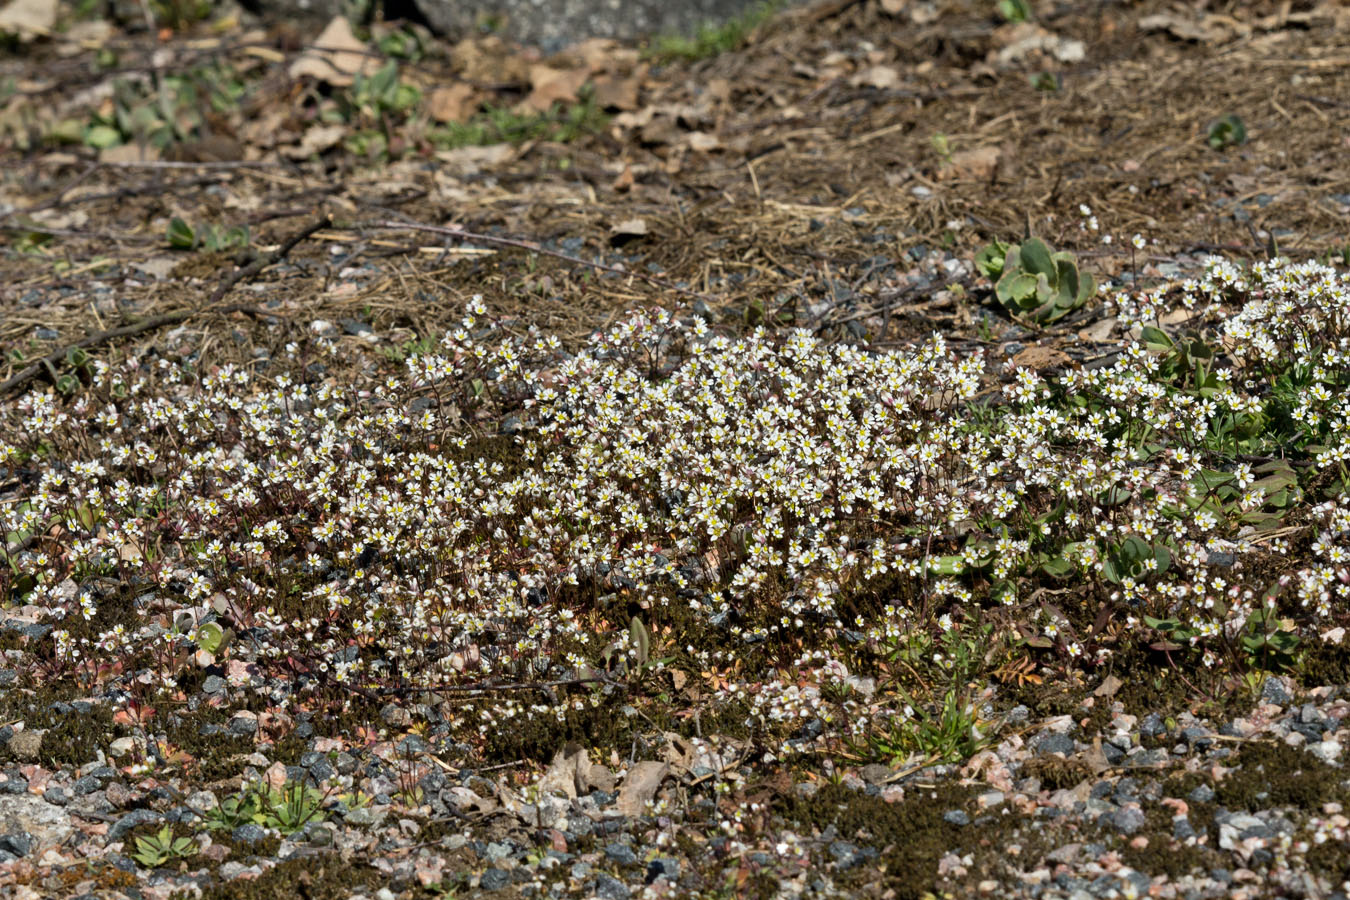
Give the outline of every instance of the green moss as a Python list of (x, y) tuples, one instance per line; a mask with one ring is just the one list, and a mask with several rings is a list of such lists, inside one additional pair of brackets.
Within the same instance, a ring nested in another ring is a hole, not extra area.
[[(833, 824), (841, 840), (877, 848), (886, 871), (879, 878), (898, 900), (918, 900), (934, 887), (938, 861), (945, 853), (958, 851), (962, 829), (942, 818), (947, 810), (968, 808), (973, 789), (948, 784), (932, 789), (911, 787), (903, 800), (891, 803), (838, 785), (825, 785), (812, 798), (786, 797), (779, 801), (778, 812), (797, 826), (809, 826), (820, 833)], [(836, 877), (840, 883), (873, 882), (877, 876), (876, 866), (868, 865), (842, 871)]]
[(1062, 759), (1058, 756), (1049, 755), (1032, 757), (1025, 761), (1022, 767), (1022, 775), (1039, 779), (1043, 789), (1056, 790), (1072, 788), (1091, 777), (1093, 772), (1087, 764), (1077, 759)]
[[(326, 854), (321, 856), (293, 857), (263, 872), (258, 878), (250, 880), (238, 879), (211, 885), (203, 889), (198, 900), (274, 900), (279, 897), (303, 898), (307, 900), (345, 900), (355, 892), (372, 893), (387, 882), (387, 878), (371, 868), (344, 861), (335, 855)], [(194, 900), (193, 892), (179, 892), (173, 895), (173, 900)]]
[(1332, 801), (1350, 805), (1350, 790), (1346, 786), (1344, 773), (1302, 749), (1279, 742), (1257, 741), (1243, 745), (1231, 765), (1237, 768), (1215, 786), (1215, 803), (1231, 810), (1254, 810), (1290, 805), (1306, 811), (1319, 811), (1324, 803)]
[[(100, 749), (106, 753), (109, 744), (117, 735), (112, 719), (112, 712), (106, 705), (94, 703), (86, 713), (64, 707), (52, 709), (53, 704), (69, 702), (80, 697), (72, 686), (57, 684), (29, 694), (16, 693), (0, 697), (0, 721), (23, 721), (27, 730), (44, 731), (39, 759), (43, 765), (54, 768), (65, 765), (78, 766), (96, 760)], [(10, 755), (4, 746), (0, 744), (0, 762), (8, 759)]]
[[(1144, 807), (1145, 825), (1134, 835), (1148, 840), (1144, 847), (1137, 847), (1132, 840), (1119, 850), (1122, 862), (1139, 871), (1153, 874), (1164, 873), (1174, 880), (1196, 871), (1204, 872), (1223, 864), (1221, 854), (1207, 847), (1189, 845), (1173, 837), (1173, 808), (1160, 805), (1150, 805)], [(1209, 821), (1213, 816), (1208, 816), (1201, 820), (1193, 810), (1188, 817), (1193, 822)]]
[(1336, 645), (1318, 641), (1304, 652), (1301, 663), (1294, 674), (1299, 684), (1306, 688), (1350, 683), (1350, 641)]

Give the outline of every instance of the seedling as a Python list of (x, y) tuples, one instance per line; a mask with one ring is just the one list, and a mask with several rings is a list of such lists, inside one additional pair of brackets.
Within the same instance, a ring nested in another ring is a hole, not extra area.
[(155, 834), (136, 838), (136, 850), (132, 855), (136, 861), (149, 868), (158, 867), (175, 858), (184, 858), (195, 854), (197, 850), (195, 843), (188, 837), (174, 838), (171, 825), (166, 824)]
[(1247, 133), (1243, 121), (1235, 114), (1229, 113), (1211, 123), (1207, 132), (1207, 142), (1211, 148), (1218, 150), (1247, 142)]

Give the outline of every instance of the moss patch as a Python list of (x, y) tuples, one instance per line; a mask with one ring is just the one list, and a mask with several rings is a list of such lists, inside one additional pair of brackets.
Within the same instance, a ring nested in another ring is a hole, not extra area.
[[(946, 853), (957, 851), (963, 828), (942, 818), (947, 811), (969, 807), (973, 789), (946, 784), (933, 789), (911, 788), (903, 800), (892, 803), (836, 785), (826, 785), (810, 798), (787, 797), (781, 801), (779, 812), (791, 822), (812, 827), (820, 832), (833, 825), (841, 840), (879, 849), (885, 870), (882, 880), (898, 900), (919, 900), (935, 883), (938, 860)], [(873, 864), (840, 871), (838, 878), (844, 884), (852, 879), (870, 881), (877, 875)]]
[[(258, 878), (250, 880), (238, 879), (206, 887), (200, 894), (200, 900), (272, 900), (279, 897), (303, 898), (307, 900), (343, 900), (357, 892), (372, 893), (386, 882), (387, 878), (371, 868), (346, 862), (334, 855), (290, 858), (263, 872)], [(192, 892), (179, 892), (173, 895), (173, 900), (193, 900)]]

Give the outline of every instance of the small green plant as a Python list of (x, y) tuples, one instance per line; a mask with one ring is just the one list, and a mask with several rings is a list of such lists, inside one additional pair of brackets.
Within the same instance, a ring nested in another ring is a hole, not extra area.
[(1062, 86), (1062, 77), (1056, 73), (1046, 72), (1041, 72), (1029, 77), (1030, 84), (1035, 90), (1048, 93), (1057, 92)]
[(953, 155), (947, 135), (939, 132), (933, 135), (930, 140), (931, 145), (945, 167), (952, 164)]
[(255, 824), (289, 833), (299, 830), (309, 823), (324, 821), (322, 809), (323, 796), (316, 788), (294, 781), (288, 781), (278, 789), (261, 784), (247, 787), (235, 796), (222, 800), (216, 809), (207, 812), (204, 817), (207, 829), (227, 831), (244, 824)]
[(1080, 274), (1075, 257), (1067, 251), (1054, 252), (1039, 238), (1030, 238), (1020, 244), (1007, 244), (996, 240), (979, 251), (975, 258), (976, 269), (995, 281), (995, 294), (1000, 304), (1014, 316), (1041, 325), (1049, 324), (1082, 307), (1096, 291), (1095, 280), (1089, 274)]
[(173, 217), (166, 230), (166, 240), (171, 248), (185, 250), (201, 249), (210, 252), (235, 250), (248, 248), (250, 241), (250, 232), (247, 226), (241, 225), (226, 227), (213, 224), (203, 224), (193, 227), (180, 217)]
[(588, 134), (597, 133), (604, 128), (609, 119), (595, 101), (593, 90), (584, 86), (578, 93), (578, 102), (567, 106), (555, 103), (547, 111), (534, 115), (520, 114), (505, 106), (492, 106), (462, 123), (449, 123), (428, 133), (427, 137), (437, 149), (455, 149), (466, 146), (478, 146), (502, 143), (518, 144), (535, 140), (568, 143)]
[(693, 37), (670, 35), (658, 37), (647, 55), (663, 62), (680, 61), (693, 62), (717, 56), (740, 48), (753, 30), (767, 20), (783, 6), (782, 0), (770, 0), (759, 5), (740, 16), (720, 25), (705, 24), (699, 28)]
[(891, 762), (904, 759), (915, 753), (939, 763), (958, 762), (969, 758), (989, 743), (989, 738), (980, 728), (981, 724), (974, 704), (966, 700), (958, 686), (953, 685), (946, 693), (938, 709), (934, 712), (915, 708), (913, 717), (895, 721), (885, 731), (875, 732), (868, 737), (867, 748), (869, 755)]
[(132, 856), (134, 860), (149, 868), (155, 868), (175, 858), (185, 858), (196, 853), (197, 848), (194, 842), (188, 837), (175, 838), (171, 826), (166, 824), (155, 834), (136, 838), (136, 849)]
[(1019, 23), (1029, 21), (1032, 17), (1032, 9), (1028, 0), (998, 0), (997, 10), (1001, 18), (1007, 23)]
[(1247, 139), (1247, 132), (1242, 119), (1235, 114), (1229, 113), (1217, 119), (1209, 125), (1207, 132), (1207, 143), (1212, 148), (1218, 150), (1245, 143)]

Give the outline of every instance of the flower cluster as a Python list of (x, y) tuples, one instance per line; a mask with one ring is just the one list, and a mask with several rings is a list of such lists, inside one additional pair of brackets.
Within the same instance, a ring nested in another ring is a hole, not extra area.
[[(847, 635), (859, 655), (889, 646), (908, 629), (948, 627), (953, 610), (1020, 609), (1066, 661), (1099, 658), (1084, 634), (1040, 609), (1029, 587), (1046, 578), (1083, 578), (1083, 600), (1120, 605), (1137, 625), (1146, 615), (1179, 617), (1210, 656), (1278, 586), (1249, 577), (1248, 558), (1277, 556), (1276, 527), (1309, 533), (1312, 558), (1279, 564), (1310, 626), (1329, 617), (1347, 600), (1346, 424), (1350, 416), (1350, 289), (1333, 271), (1314, 265), (1260, 265), (1245, 273), (1216, 260), (1201, 281), (1117, 301), (1138, 335), (1111, 364), (1050, 374), (1015, 368), (1000, 372), (937, 335), (910, 351), (880, 353), (821, 341), (804, 331), (729, 336), (663, 310), (637, 312), (572, 355), (538, 332), (508, 338), (476, 300), (434, 353), (408, 359), (405, 373), (366, 383), (325, 380), (298, 363), (271, 379), (234, 365), (203, 372), (170, 359), (95, 366), (92, 384), (70, 403), (37, 391), (0, 410), (0, 466), (21, 488), (0, 513), (12, 564), (0, 577), (0, 595), (11, 594), (63, 621), (53, 637), (49, 678), (120, 679), (103, 664), (111, 657), (156, 661), (160, 678), (217, 656), (244, 655), (263, 670), (301, 667), (305, 684), (453, 686), (614, 671), (613, 653), (638, 661), (621, 606), (632, 606), (675, 649), (723, 640), (738, 655), (769, 660), (777, 647), (828, 649)], [(800, 720), (818, 696), (782, 678), (755, 678), (724, 694), (764, 725)], [(539, 703), (531, 695), (463, 719), (485, 735), (515, 717), (562, 716), (571, 701)], [(1154, 323), (1175, 308), (1211, 325), (1213, 340), (1163, 338)], [(1260, 442), (1274, 434), (1310, 461), (1296, 471)], [(811, 657), (819, 682), (839, 662)], [(225, 646), (210, 624), (229, 625), (235, 641)], [(1320, 506), (1296, 503), (1321, 491)]]

